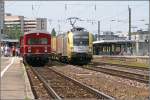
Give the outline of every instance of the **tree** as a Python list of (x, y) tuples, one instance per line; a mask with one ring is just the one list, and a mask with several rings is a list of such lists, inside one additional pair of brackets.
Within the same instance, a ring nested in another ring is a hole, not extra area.
[(13, 39), (19, 39), (22, 34), (23, 36), (23, 32), (21, 32), (21, 29), (19, 25), (14, 25), (7, 27), (5, 25), (5, 31), (4, 31), (6, 35), (7, 33), (8, 37), (8, 38)]
[(56, 36), (56, 32), (54, 28), (53, 27), (51, 34), (52, 36)]

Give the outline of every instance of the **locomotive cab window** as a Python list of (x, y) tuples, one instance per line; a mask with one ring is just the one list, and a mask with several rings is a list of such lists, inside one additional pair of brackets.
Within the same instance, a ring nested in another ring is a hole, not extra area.
[(86, 36), (82, 35), (74, 35), (73, 39), (74, 45), (75, 46), (88, 46), (89, 44), (89, 37), (85, 35)]
[(48, 39), (46, 38), (29, 38), (28, 40), (28, 44), (31, 45), (46, 44), (48, 44)]

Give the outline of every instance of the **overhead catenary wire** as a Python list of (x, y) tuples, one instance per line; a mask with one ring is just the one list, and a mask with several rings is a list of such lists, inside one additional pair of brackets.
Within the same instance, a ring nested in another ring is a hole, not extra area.
[(42, 2), (40, 6), (39, 4), (37, 7), (38, 7), (37, 9), (36, 7), (33, 3), (32, 6), (32, 13), (34, 18), (40, 17), (38, 15), (40, 8), (42, 6)]
[[(125, 15), (126, 14), (128, 14), (128, 8), (123, 9), (125, 10), (118, 12), (120, 13), (116, 13), (118, 14), (113, 16), (107, 17), (106, 17), (100, 20), (102, 20), (112, 19), (116, 18), (114, 19), (119, 18)], [(148, 7), (143, 5), (143, 4), (139, 5), (133, 5), (135, 6), (131, 5), (129, 6), (133, 9), (139, 9), (141, 7)], [(124, 16), (127, 17), (128, 19), (128, 16)], [(146, 3), (145, 5), (147, 5)], [(127, 6), (127, 5), (126, 4), (126, 6)]]
[[(124, 11), (121, 11), (121, 13), (118, 13), (117, 15), (115, 15), (115, 17), (114, 17), (115, 19), (118, 18), (119, 20), (122, 20), (122, 19), (120, 19), (121, 18), (121, 16), (124, 16), (124, 14), (126, 14), (126, 12), (128, 12), (126, 8)], [(87, 22), (87, 23), (96, 24), (98, 20), (97, 19), (94, 19), (94, 16), (93, 19), (90, 21), (84, 18), (82, 18), (85, 19), (85, 22)], [(95, 10), (95, 12), (98, 10), (98, 7), (94, 5), (97, 5), (97, 4), (90, 4), (91, 7), (94, 7), (92, 9), (95, 9), (91, 11), (94, 11)], [(103, 20), (103, 23), (104, 21), (108, 21), (108, 19), (113, 19), (113, 17), (112, 16), (109, 17), (104, 19), (100, 19), (100, 20)], [(140, 5), (137, 5), (136, 6), (132, 4), (133, 7), (141, 6), (142, 7), (143, 4)], [(81, 4), (81, 6), (86, 5), (87, 6), (87, 4)], [(97, 13), (94, 14), (92, 14), (96, 16), (97, 15)], [(34, 5), (34, 9), (37, 5)], [(66, 7), (66, 10), (68, 10), (68, 7)], [(73, 4), (73, 5), (78, 6), (76, 4)], [(114, 6), (114, 5), (111, 5), (111, 6)], [(36, 14), (34, 16), (36, 16)], [(36, 9), (35, 9), (36, 12)], [(68, 5), (67, 3), (66, 3)], [(46, 5), (47, 6), (47, 4)], [(120, 16), (118, 17), (118, 16)], [(105, 5), (105, 4), (104, 4)], [(107, 4), (106, 5), (107, 5)], [(67, 15), (67, 14), (66, 14)], [(68, 16), (67, 16), (68, 17)], [(96, 17), (95, 18), (96, 18)], [(94, 20), (93, 19), (94, 19)], [(87, 21), (86, 20), (87, 20)]]
[[(101, 4), (97, 4), (95, 5), (106, 6), (108, 5), (109, 6), (117, 6), (115, 5), (119, 6), (123, 5), (128, 6), (125, 4), (119, 4), (121, 5), (115, 4), (110, 4), (105, 3)], [(94, 6), (95, 4), (82, 4), (78, 3), (74, 4), (69, 3), (65, 3), (65, 4), (69, 5), (73, 5), (84, 6), (82, 5)], [(129, 4), (132, 6), (136, 6), (134, 7), (139, 8), (140, 5), (141, 7), (143, 7), (141, 6), (146, 7), (142, 5), (147, 5), (147, 3), (143, 3), (145, 4)], [(65, 5), (62, 3), (63, 4), (59, 3), (54, 3), (56, 4), (45, 4), (42, 6), (47, 6), (52, 5), (50, 6), (61, 5)], [(42, 5), (40, 4), (35, 4), (33, 5), (35, 9), (36, 6), (40, 7)], [(25, 6), (23, 5), (27, 6), (29, 5), (23, 4), (20, 5), (15, 5), (18, 6)], [(123, 16), (121, 15), (125, 12), (122, 13), (117, 15), (118, 17), (118, 15), (121, 16)], [(110, 16), (109, 18), (114, 17), (116, 17), (116, 15), (114, 16)], [(97, 6), (96, 6), (96, 10), (97, 10)], [(107, 18), (105, 19), (106, 21), (107, 19)], [(40, 1), (40, 3), (41, 3), (41, 2)], [(96, 3), (97, 3), (97, 2), (96, 1)], [(37, 12), (38, 12), (38, 11), (37, 10)]]
[(10, 1), (12, 2), (8, 1), (10, 2), (5, 1), (5, 6), (9, 7), (13, 6), (18, 2), (14, 1)]
[[(74, 4), (69, 3), (65, 2), (67, 3), (62, 2), (58, 3), (55, 2), (55, 4), (51, 3), (46, 3), (42, 6), (51, 6), (62, 5), (63, 7), (64, 4), (71, 5), (86, 6), (84, 5), (88, 6), (92, 6), (95, 5), (95, 4), (78, 4), (80, 3), (76, 4), (78, 3)], [(106, 4), (108, 3), (104, 4), (98, 4), (96, 3), (96, 5), (102, 6), (127, 6), (127, 4)], [(28, 4), (17, 4), (18, 3), (17, 2), (21, 2), (23, 1), (18, 1), (16, 2), (15, 0), (14, 3), (15, 4), (17, 5), (14, 6), (32, 6)], [(138, 6), (149, 5), (146, 3), (142, 4), (133, 4), (131, 5), (130, 3), (130, 6), (136, 6), (137, 7)], [(42, 4), (35, 4), (34, 6), (39, 6)], [(10, 3), (10, 5), (6, 4), (6, 6), (12, 6)], [(45, 1), (40, 1), (40, 2), (40, 3), (43, 2)], [(37, 1), (34, 3), (39, 2), (39, 1), (38, 1)], [(10, 1), (9, 0), (9, 2), (10, 2)], [(30, 1), (29, 0), (29, 2), (30, 2)], [(7, 3), (7, 2), (6, 1), (6, 3)]]

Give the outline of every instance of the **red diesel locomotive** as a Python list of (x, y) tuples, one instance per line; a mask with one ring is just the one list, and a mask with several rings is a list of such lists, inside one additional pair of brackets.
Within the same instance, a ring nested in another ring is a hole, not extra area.
[(20, 51), (21, 55), (23, 58), (23, 62), (33, 66), (43, 66), (47, 63), (49, 62), (49, 58), (51, 53), (51, 37), (50, 33), (46, 31), (37, 30), (35, 31), (31, 31), (24, 34), (24, 36), (20, 37)]

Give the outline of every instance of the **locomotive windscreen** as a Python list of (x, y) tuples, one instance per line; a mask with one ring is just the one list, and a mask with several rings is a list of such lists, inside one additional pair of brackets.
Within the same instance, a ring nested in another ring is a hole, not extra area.
[(31, 45), (35, 45), (44, 44), (48, 44), (48, 39), (46, 38), (29, 38), (28, 40), (28, 44)]
[(89, 44), (89, 36), (87, 35), (74, 35), (73, 38), (73, 42), (74, 46), (88, 46)]

